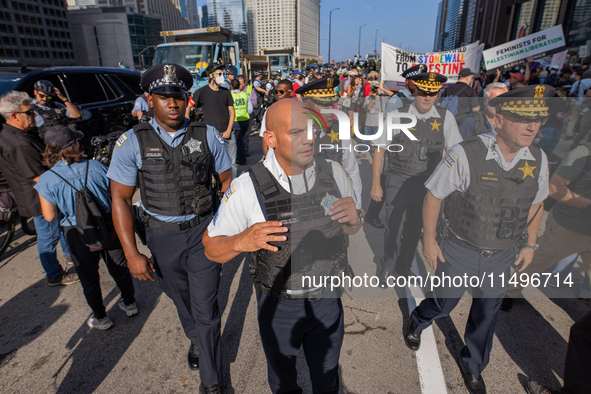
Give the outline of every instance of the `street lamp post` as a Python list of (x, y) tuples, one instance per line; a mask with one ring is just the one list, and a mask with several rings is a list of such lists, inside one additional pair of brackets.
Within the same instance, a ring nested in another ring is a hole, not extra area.
[(329, 14), (329, 37), (328, 56), (328, 61), (330, 64), (331, 58), (331, 24), (332, 12), (338, 10), (340, 10), (340, 8), (336, 8), (336, 9), (331, 10)]
[(361, 28), (368, 25), (364, 24), (360, 26), (359, 31), (359, 37), (358, 52), (358, 56), (360, 56), (360, 46), (361, 32)]
[(377, 52), (377, 34), (379, 30), (380, 29), (377, 29), (375, 35), (374, 51), (375, 52)]

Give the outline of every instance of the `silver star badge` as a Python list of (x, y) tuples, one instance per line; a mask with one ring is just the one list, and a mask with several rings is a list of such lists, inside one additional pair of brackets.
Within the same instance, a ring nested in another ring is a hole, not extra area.
[(195, 138), (191, 138), (185, 145), (186, 146), (189, 148), (191, 154), (194, 152), (202, 152), (201, 146), (202, 142), (194, 139)]

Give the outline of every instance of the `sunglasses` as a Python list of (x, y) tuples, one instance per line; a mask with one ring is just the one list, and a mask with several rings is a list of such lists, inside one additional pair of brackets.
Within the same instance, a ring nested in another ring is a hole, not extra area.
[(33, 116), (35, 113), (34, 109), (30, 109), (26, 111), (16, 112), (13, 113), (19, 113), (26, 114), (28, 116)]
[(288, 92), (291, 92), (291, 90), (277, 90), (278, 93), (282, 95)]
[(49, 100), (53, 99), (52, 98), (51, 96), (39, 93), (38, 94), (41, 99), (43, 99), (47, 98)]
[(548, 120), (548, 118), (547, 117), (543, 118), (533, 119), (529, 119), (503, 114), (499, 114), (504, 117), (508, 120), (512, 122), (520, 124), (539, 123), (541, 124), (541, 126), (545, 125)]

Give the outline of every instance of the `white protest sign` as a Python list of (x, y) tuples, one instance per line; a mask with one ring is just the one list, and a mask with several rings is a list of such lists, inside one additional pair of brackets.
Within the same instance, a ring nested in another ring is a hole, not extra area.
[(551, 66), (550, 67), (558, 69), (561, 69), (566, 61), (567, 51), (563, 51), (558, 53), (557, 53), (552, 56)]
[(487, 50), (483, 52), (485, 67), (488, 71), (498, 69), (507, 69), (522, 63), (529, 57), (532, 56), (537, 59), (562, 51), (566, 49), (566, 45), (563, 33), (562, 26), (558, 25), (548, 29), (517, 39)]
[(464, 68), (470, 68), (473, 72), (478, 71), (480, 62), (479, 51), (479, 40), (473, 43), (450, 51), (424, 53), (412, 52), (401, 49), (382, 42), (382, 81), (395, 81), (398, 87), (405, 87), (405, 80), (401, 74), (406, 70), (411, 67), (418, 64), (425, 64), (428, 68), (428, 72), (433, 72), (442, 74), (449, 78), (446, 84), (452, 84), (457, 82), (458, 73)]

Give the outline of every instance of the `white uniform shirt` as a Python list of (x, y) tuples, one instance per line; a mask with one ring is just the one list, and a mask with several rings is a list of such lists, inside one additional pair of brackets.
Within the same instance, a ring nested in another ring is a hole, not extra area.
[[(444, 147), (445, 151), (449, 151), (451, 147), (463, 140), (458, 128), (455, 118), (451, 112), (446, 110), (447, 112), (443, 123), (444, 143)], [(439, 119), (440, 117), (434, 105), (427, 113), (422, 114), (418, 112), (415, 107), (415, 102), (410, 107), (408, 113), (417, 116), (417, 124), (422, 121), (431, 118)], [(387, 127), (385, 120), (382, 135), (377, 139), (371, 142), (375, 145), (387, 145), (391, 144), (391, 140), (388, 139), (386, 131)], [(395, 115), (394, 115), (393, 123), (410, 123), (408, 118), (404, 119), (400, 122), (397, 119)], [(402, 131), (399, 129), (392, 129), (392, 137), (398, 134)], [(401, 113), (397, 110), (391, 112), (394, 114)]]
[[(259, 203), (256, 191), (249, 173), (245, 173), (233, 181), (228, 191), (224, 194), (222, 202), (217, 212), (208, 227), (208, 233), (210, 237), (225, 236), (232, 236), (240, 233), (255, 224), (266, 221)], [(313, 163), (306, 169), (304, 174), (297, 175), (288, 177), (277, 161), (275, 155), (272, 153), (267, 155), (263, 164), (268, 169), (278, 182), (286, 191), (290, 191), (290, 180), (294, 190), (294, 194), (299, 195), (306, 192), (306, 184), (303, 179), (305, 174), (308, 188), (312, 188), (316, 179), (316, 170)], [(356, 199), (352, 184), (341, 166), (337, 162), (327, 161), (332, 165), (333, 173), (338, 189), (342, 197), (352, 197)]]
[[(470, 184), (470, 170), (468, 160), (464, 150), (462, 146), (458, 144), (453, 146), (446, 156), (439, 164), (425, 185), (437, 199), (443, 199), (456, 190), (462, 193), (466, 192)], [(506, 162), (496, 143), (496, 136), (492, 133), (486, 133), (478, 136), (488, 148), (487, 154), (485, 160), (494, 160), (506, 171), (511, 170), (522, 159), (527, 160), (531, 167), (536, 167), (538, 170), (538, 178), (539, 188), (535, 198), (532, 204), (536, 204), (542, 202), (549, 194), (549, 176), (548, 163), (546, 155), (542, 150), (541, 163), (537, 163), (534, 157), (528, 147), (523, 147), (515, 156), (511, 163)]]

